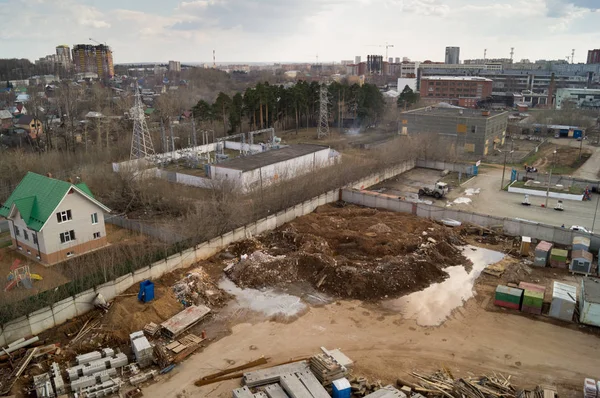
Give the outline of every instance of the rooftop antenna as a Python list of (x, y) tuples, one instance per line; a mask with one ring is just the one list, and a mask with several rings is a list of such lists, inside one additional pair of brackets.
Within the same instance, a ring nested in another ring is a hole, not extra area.
[(385, 60), (388, 61), (388, 50), (389, 48), (393, 48), (395, 46), (391, 44), (388, 44), (387, 41), (385, 46), (386, 50), (386, 55)]
[(571, 64), (575, 63), (574, 62), (574, 59), (575, 49), (572, 49), (571, 58)]
[(318, 135), (318, 139), (320, 139), (329, 136), (329, 126), (328, 91), (328, 87), (326, 83), (323, 83), (320, 88), (320, 102), (319, 116)]
[(483, 56), (484, 62), (485, 62), (487, 58), (487, 49), (484, 49), (484, 58)]
[(514, 47), (511, 47), (510, 56), (510, 60), (512, 64), (513, 61), (514, 51)]
[(215, 51), (213, 48), (213, 68), (216, 69), (216, 58)]
[(144, 110), (142, 104), (139, 87), (136, 82), (136, 90), (134, 107), (130, 111), (130, 115), (132, 116), (134, 123), (130, 158), (131, 160), (145, 158), (155, 155), (151, 137), (146, 122)]

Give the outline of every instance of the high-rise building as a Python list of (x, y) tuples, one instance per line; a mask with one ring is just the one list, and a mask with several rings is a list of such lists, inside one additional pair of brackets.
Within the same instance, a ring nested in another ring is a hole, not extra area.
[(460, 47), (446, 47), (445, 52), (445, 63), (448, 64), (459, 64), (460, 62)]
[(71, 56), (70, 47), (67, 45), (60, 45), (56, 47), (57, 64), (58, 62), (59, 66), (65, 69), (70, 69), (71, 65)]
[(587, 64), (600, 64), (600, 49), (593, 49), (595, 50), (590, 50), (588, 51)]
[(388, 58), (388, 63), (391, 64), (393, 63), (393, 58), (391, 57)]
[(171, 72), (181, 72), (181, 65), (180, 61), (169, 61), (169, 65), (168, 70)]
[(355, 56), (355, 64), (360, 64), (361, 62), (361, 56)]
[(396, 57), (395, 60), (394, 64), (395, 63), (398, 64), (402, 61), (400, 61), (400, 57)]
[(114, 75), (114, 68), (111, 48), (103, 44), (97, 45), (80, 44), (74, 46), (72, 52), (72, 58), (76, 73), (92, 72), (97, 74), (99, 78), (112, 78)]

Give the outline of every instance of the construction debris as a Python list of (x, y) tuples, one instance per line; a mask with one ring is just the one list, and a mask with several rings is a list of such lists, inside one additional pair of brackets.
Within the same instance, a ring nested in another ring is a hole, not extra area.
[(310, 358), (310, 369), (321, 383), (325, 385), (330, 385), (335, 380), (345, 377), (348, 373), (347, 369), (338, 362), (331, 355), (323, 353), (324, 354), (318, 354)]
[(414, 389), (420, 392), (424, 392), (429, 395), (438, 396), (443, 396), (447, 398), (496, 398), (500, 397), (509, 398), (517, 398), (517, 391), (510, 383), (510, 375), (507, 379), (501, 375), (487, 376), (454, 379), (450, 372), (445, 369), (428, 376), (413, 372), (410, 374), (420, 381), (417, 383), (421, 386)]
[(155, 336), (158, 331), (160, 330), (160, 326), (153, 322), (151, 322), (144, 326), (144, 327), (143, 331), (151, 337)]

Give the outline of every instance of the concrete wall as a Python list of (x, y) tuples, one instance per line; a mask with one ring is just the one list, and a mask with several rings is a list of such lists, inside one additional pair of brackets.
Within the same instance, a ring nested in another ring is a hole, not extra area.
[[(519, 188), (511, 186), (508, 187), (508, 192), (524, 194), (528, 194), (528, 195), (545, 197), (547, 196), (545, 191), (536, 190), (532, 189)], [(576, 195), (572, 194), (560, 193), (550, 191), (548, 194), (548, 197), (558, 199), (579, 201), (583, 201), (583, 195)]]
[(451, 172), (457, 172), (468, 173), (472, 172), (472, 168), (474, 164), (470, 164), (456, 163), (442, 161), (430, 160), (418, 159), (416, 162), (416, 167), (422, 168), (426, 168), (438, 170), (448, 170)]
[(394, 197), (367, 191), (359, 191), (345, 188), (342, 192), (342, 200), (358, 205), (414, 214), (421, 217), (437, 220), (452, 219), (466, 223), (470, 223), (486, 227), (501, 227), (504, 233), (511, 236), (528, 236), (540, 240), (544, 240), (563, 245), (570, 246), (575, 236), (584, 236), (590, 238), (590, 252), (597, 252), (600, 248), (600, 235), (587, 234), (549, 225), (517, 219), (499, 217), (445, 208), (419, 203), (419, 204), (402, 201)]
[[(146, 279), (154, 279), (180, 268), (188, 267), (197, 262), (211, 257), (224, 249), (233, 242), (242, 240), (266, 231), (274, 229), (294, 219), (311, 213), (319, 206), (338, 201), (340, 197), (340, 189), (335, 189), (255, 222), (226, 233), (196, 246), (140, 269), (56, 303), (51, 307), (43, 308), (23, 317), (14, 320), (0, 326), (0, 346), (6, 345), (20, 338), (39, 333), (90, 311), (93, 307), (92, 303), (98, 293), (102, 294), (106, 300), (111, 300), (131, 287)], [(379, 174), (370, 176), (350, 185), (367, 187), (383, 178), (391, 178), (413, 168), (415, 164), (414, 160), (386, 170)], [(412, 204), (379, 199), (378, 205), (384, 207), (395, 203), (398, 211), (404, 211), (408, 208), (412, 208)], [(359, 201), (361, 192), (343, 190), (346, 195), (360, 195), (354, 200)]]

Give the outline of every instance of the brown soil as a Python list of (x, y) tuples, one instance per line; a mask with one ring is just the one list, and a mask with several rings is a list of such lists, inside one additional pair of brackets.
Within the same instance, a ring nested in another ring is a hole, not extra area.
[[(591, 156), (592, 152), (588, 149), (582, 149), (581, 154), (583, 159), (579, 159), (580, 148), (560, 145), (545, 145), (540, 148), (540, 153), (537, 159), (533, 162), (532, 166), (534, 166), (540, 171), (549, 171), (552, 165), (557, 166), (570, 167), (577, 168)], [(554, 150), (556, 150), (557, 154), (553, 154)]]
[(433, 283), (442, 281), (447, 277), (444, 267), (463, 264), (468, 266), (468, 262), (453, 245), (464, 243), (453, 230), (428, 220), (411, 215), (350, 206), (343, 208), (332, 206), (322, 206), (314, 213), (298, 219), (281, 228), (250, 241), (238, 242), (229, 249), (233, 253), (240, 256), (246, 248), (247, 259), (242, 260), (229, 270), (228, 274), (239, 286), (257, 288), (286, 285), (292, 282), (305, 281), (320, 290), (338, 297), (373, 300), (401, 295), (420, 290)]

